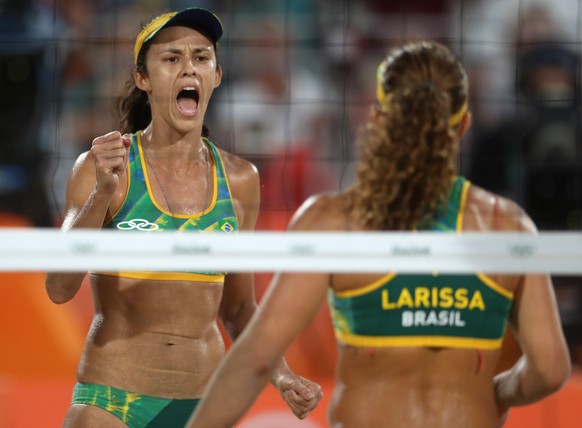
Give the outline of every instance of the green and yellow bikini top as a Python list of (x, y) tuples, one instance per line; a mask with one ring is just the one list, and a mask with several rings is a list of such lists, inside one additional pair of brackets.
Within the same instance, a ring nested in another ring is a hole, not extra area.
[[(329, 290), (328, 299), (336, 337), (341, 342), (352, 346), (369, 347), (439, 347), (485, 349), (497, 349), (501, 346), (514, 295), (482, 273), (467, 275), (413, 274), (390, 273), (369, 285), (340, 292)], [(449, 194), (448, 203), (439, 210), (431, 223), (421, 229), (448, 232), (462, 232), (464, 211), (470, 182), (458, 176), (454, 181)]]
[[(128, 188), (125, 199), (122, 205), (109, 222), (104, 225), (104, 229), (112, 229), (124, 232), (146, 232), (181, 231), (187, 233), (208, 233), (212, 232), (231, 233), (240, 229), (234, 208), (227, 176), (222, 158), (216, 146), (208, 139), (204, 139), (213, 159), (211, 175), (213, 192), (211, 202), (205, 211), (192, 215), (173, 214), (162, 208), (153, 195), (149, 174), (147, 170), (141, 140), (141, 132), (131, 135), (131, 143), (128, 161)], [(223, 283), (225, 272), (159, 272), (147, 271), (129, 272), (104, 272), (100, 274), (129, 278), (157, 280), (180, 280)]]

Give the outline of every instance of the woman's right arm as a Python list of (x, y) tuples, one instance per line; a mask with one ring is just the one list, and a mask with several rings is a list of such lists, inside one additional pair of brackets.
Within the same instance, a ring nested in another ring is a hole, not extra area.
[[(559, 390), (569, 378), (571, 367), (570, 357), (562, 329), (550, 275), (541, 273), (524, 275), (515, 293), (514, 302), (509, 322), (522, 351), (522, 356), (510, 369), (499, 374), (494, 379), (496, 397), (501, 408), (506, 408), (533, 403)], [(535, 225), (523, 211), (517, 229), (527, 233), (538, 233)]]
[[(93, 141), (91, 150), (80, 155), (76, 162), (68, 179), (66, 197), (66, 212), (62, 227), (63, 231), (79, 228), (89, 229), (102, 227), (112, 199), (126, 170), (128, 151), (131, 140), (115, 131), (97, 138)], [(73, 273), (59, 272), (57, 273), (47, 273), (45, 284), (48, 296), (55, 303), (60, 304), (71, 300), (76, 294), (82, 283), (86, 273)]]

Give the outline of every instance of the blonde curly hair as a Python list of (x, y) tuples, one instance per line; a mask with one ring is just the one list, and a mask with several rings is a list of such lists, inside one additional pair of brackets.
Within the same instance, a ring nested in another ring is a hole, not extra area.
[(453, 179), (456, 173), (456, 159), (458, 148), (457, 128), (466, 113), (468, 97), (468, 78), (462, 65), (449, 49), (435, 42), (419, 42), (406, 45), (392, 51), (378, 69), (378, 96), (377, 111), (360, 130), (357, 142), (362, 152), (357, 167), (357, 181), (354, 187), (351, 209), (357, 223), (366, 229), (379, 230), (410, 230), (430, 220), (438, 208), (446, 199)]

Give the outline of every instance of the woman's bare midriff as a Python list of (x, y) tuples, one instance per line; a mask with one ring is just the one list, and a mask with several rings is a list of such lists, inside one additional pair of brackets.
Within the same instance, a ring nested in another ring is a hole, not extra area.
[[(412, 347), (408, 348), (371, 348), (344, 346), (340, 344), (338, 348), (337, 378), (329, 410), (331, 428), (403, 427), (460, 428), (491, 428), (499, 426), (492, 382), (502, 350), (484, 351), (472, 349)], [(463, 231), (516, 230), (515, 212), (508, 212), (491, 194), (471, 185), (464, 214)], [(331, 279), (335, 292), (348, 291), (378, 281), (382, 275), (376, 274), (334, 274)], [(515, 292), (519, 284), (520, 276), (490, 273), (488, 277), (510, 292)], [(328, 223), (342, 229), (341, 219), (346, 216), (341, 209), (342, 201), (337, 198), (335, 222)], [(348, 230), (358, 230), (353, 224)], [(370, 413), (366, 409), (381, 409)]]
[(78, 369), (77, 377), (80, 382), (102, 384), (144, 394), (169, 398), (199, 398), (225, 352), (225, 346), (216, 320), (223, 290), (223, 284), (180, 281), (158, 281), (131, 279), (105, 275), (91, 275), (91, 283), (95, 306), (95, 313)]
[[(464, 428), (470, 426), (474, 428), (492, 428), (498, 425), (492, 385), (491, 381), (500, 351), (487, 351), (480, 355), (477, 350), (470, 350), (435, 348), (359, 348), (340, 346), (338, 350), (338, 361), (336, 385), (329, 409), (331, 427), (353, 428), (382, 427), (399, 427)], [(366, 412), (365, 409), (380, 409), (373, 412)]]

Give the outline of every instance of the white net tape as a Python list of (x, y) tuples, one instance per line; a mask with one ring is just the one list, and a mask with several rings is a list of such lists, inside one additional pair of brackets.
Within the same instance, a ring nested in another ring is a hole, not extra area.
[(276, 232), (239, 232), (235, 234), (211, 233), (143, 233), (115, 231), (76, 230), (66, 232), (50, 229), (0, 229), (0, 271), (62, 271), (77, 272), (107, 270), (266, 272), (280, 271), (321, 272), (385, 272), (392, 271), (426, 273), (467, 273), (472, 272), (582, 274), (582, 233), (548, 232), (535, 235), (512, 233), (465, 233), (461, 234), (426, 232), (409, 233), (391, 232), (374, 233)]

